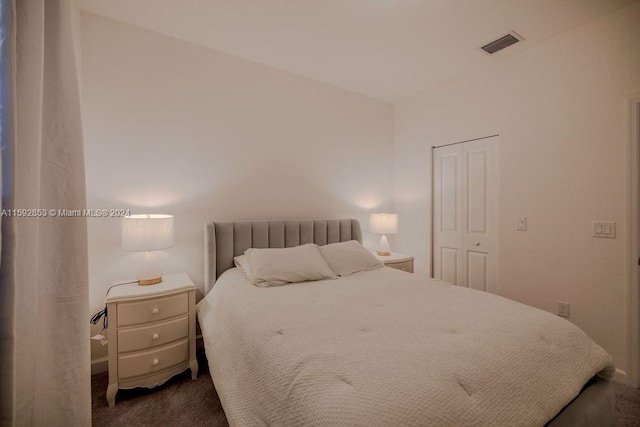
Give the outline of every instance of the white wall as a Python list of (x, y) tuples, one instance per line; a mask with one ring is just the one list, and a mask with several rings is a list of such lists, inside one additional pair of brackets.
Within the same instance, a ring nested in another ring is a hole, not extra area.
[[(356, 217), (366, 227), (370, 210), (390, 210), (392, 199), (392, 108), (389, 104), (102, 17), (82, 13), (83, 114), (85, 133), (88, 204), (89, 208), (130, 208), (133, 213), (167, 213), (175, 215), (175, 246), (159, 253), (165, 272), (186, 271), (202, 290), (203, 278), (203, 229), (205, 221), (216, 220)], [(102, 308), (109, 284), (135, 277), (141, 254), (120, 250), (118, 218), (89, 219), (89, 252), (92, 313)], [(106, 355), (106, 348), (94, 343), (93, 359)]]
[[(487, 67), (479, 73), (445, 83), (415, 98), (394, 106), (394, 204), (403, 224), (395, 241), (398, 249), (416, 255), (416, 270), (428, 274), (430, 254), (430, 147), (495, 134), (500, 134), (500, 214), (499, 294), (555, 313), (557, 299), (571, 303), (571, 319), (612, 355), (619, 369), (627, 370), (625, 300), (625, 152), (627, 131), (625, 117), (629, 97), (640, 92), (640, 4), (627, 8), (500, 61), (487, 57)], [(591, 220), (616, 221), (618, 236), (616, 240), (591, 238)], [(517, 217), (528, 217), (528, 232), (515, 232)]]

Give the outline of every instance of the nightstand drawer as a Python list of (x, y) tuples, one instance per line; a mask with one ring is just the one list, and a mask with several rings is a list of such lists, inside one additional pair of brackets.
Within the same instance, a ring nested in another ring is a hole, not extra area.
[(397, 262), (393, 262), (385, 263), (386, 266), (392, 268), (408, 272), (413, 273), (413, 260), (408, 260), (410, 261)]
[(188, 315), (184, 317), (154, 324), (150, 326), (145, 326), (122, 329), (118, 330), (118, 353), (125, 353), (159, 346), (187, 337), (189, 332), (188, 323)]
[(125, 355), (118, 355), (118, 379), (124, 379), (129, 377), (146, 375), (155, 373), (187, 361), (189, 358), (189, 340), (185, 339), (181, 341), (157, 349)]
[(117, 307), (118, 312), (117, 319), (118, 326), (126, 326), (157, 321), (188, 313), (189, 309), (187, 292), (176, 295), (152, 299), (139, 302), (133, 302), (119, 303)]

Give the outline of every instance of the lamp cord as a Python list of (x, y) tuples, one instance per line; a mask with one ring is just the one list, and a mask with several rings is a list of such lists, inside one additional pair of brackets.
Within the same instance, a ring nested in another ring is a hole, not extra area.
[(105, 308), (97, 313), (93, 315), (89, 322), (95, 326), (104, 315), (103, 323), (103, 327), (101, 331), (99, 332), (101, 333), (106, 329), (108, 328), (108, 318), (107, 307), (105, 304)]
[[(98, 333), (102, 334), (103, 331), (108, 328), (108, 313), (107, 306), (105, 303), (105, 308), (92, 316), (90, 320), (91, 324), (95, 325), (99, 322), (102, 317), (103, 319), (103, 329)], [(137, 283), (139, 281), (132, 281), (128, 282), (124, 282), (115, 284), (109, 287), (107, 291), (105, 296), (108, 296), (108, 294), (113, 287), (129, 284)]]

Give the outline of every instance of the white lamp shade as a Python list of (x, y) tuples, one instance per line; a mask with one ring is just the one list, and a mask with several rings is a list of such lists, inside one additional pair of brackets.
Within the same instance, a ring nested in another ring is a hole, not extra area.
[(121, 225), (121, 245), (123, 249), (133, 251), (152, 251), (164, 249), (171, 247), (174, 241), (173, 215), (147, 214), (140, 214), (123, 217)]
[(370, 215), (370, 230), (372, 233), (385, 234), (393, 234), (397, 233), (398, 227), (398, 215), (391, 213), (374, 213)]

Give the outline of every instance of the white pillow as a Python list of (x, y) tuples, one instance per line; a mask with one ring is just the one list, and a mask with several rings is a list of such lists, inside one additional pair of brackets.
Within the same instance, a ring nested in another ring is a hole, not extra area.
[(242, 272), (248, 277), (250, 271), (248, 261), (246, 255), (242, 255), (234, 257), (234, 265)]
[(345, 242), (329, 244), (324, 246), (320, 246), (320, 251), (323, 257), (331, 269), (339, 276), (349, 276), (357, 272), (375, 269), (383, 267), (383, 266), (374, 255), (357, 241), (353, 240)]
[(276, 286), (285, 284), (328, 279), (336, 279), (337, 277), (329, 267), (320, 253), (317, 244), (306, 244), (298, 247), (284, 248), (257, 249), (252, 248), (245, 251), (249, 266), (248, 277), (253, 284), (262, 287)]

